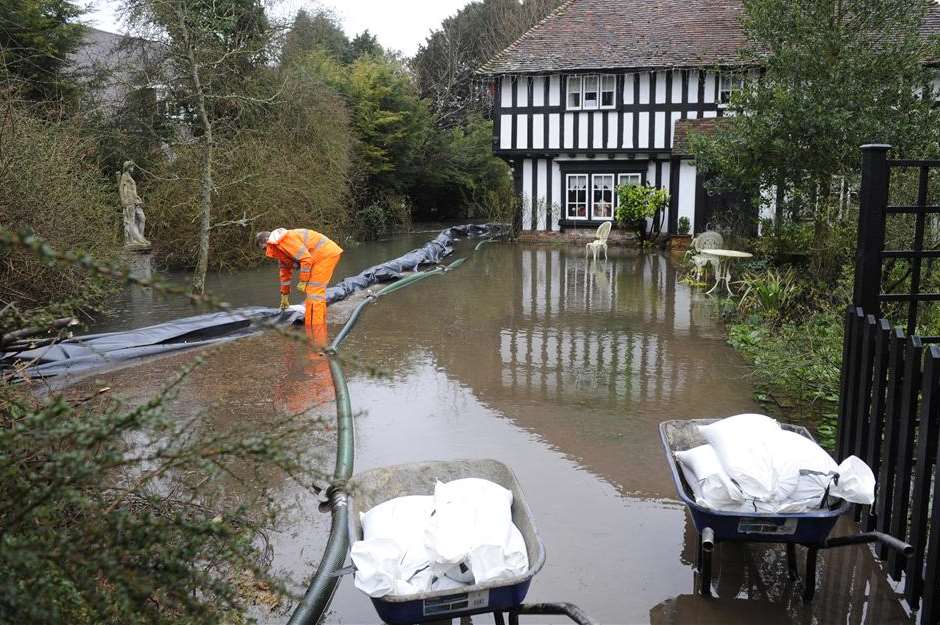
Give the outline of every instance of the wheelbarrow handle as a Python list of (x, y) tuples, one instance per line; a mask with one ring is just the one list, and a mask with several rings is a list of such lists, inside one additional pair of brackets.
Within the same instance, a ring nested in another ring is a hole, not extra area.
[(871, 531), (848, 536), (832, 538), (827, 540), (823, 548), (832, 548), (856, 544), (862, 544), (879, 542), (889, 548), (899, 552), (905, 556), (910, 556), (913, 552), (913, 546), (883, 532)]
[(576, 605), (569, 603), (540, 603), (536, 604), (524, 604), (510, 611), (510, 623), (518, 622), (514, 615), (557, 615), (566, 616), (579, 625), (599, 625), (596, 621), (586, 614)]

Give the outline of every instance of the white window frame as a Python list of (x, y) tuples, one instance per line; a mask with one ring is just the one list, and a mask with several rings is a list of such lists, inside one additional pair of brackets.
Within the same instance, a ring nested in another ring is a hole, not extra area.
[(625, 183), (625, 179), (635, 178), (636, 182), (634, 186), (639, 186), (643, 185), (642, 174), (637, 172), (631, 172), (629, 173), (622, 173), (618, 174), (617, 179), (617, 187), (623, 186)]
[[(610, 74), (600, 75), (600, 84), (599, 91), (600, 95), (599, 100), (599, 108), (603, 110), (613, 109), (616, 107), (617, 79), (616, 75)], [(610, 104), (604, 105), (604, 96), (609, 93), (610, 95)]]
[[(582, 86), (582, 106), (583, 110), (598, 110), (600, 102), (600, 77), (597, 75), (588, 75), (583, 77)], [(589, 94), (593, 94), (593, 99), (589, 100)]]
[[(615, 74), (590, 74), (588, 75), (567, 75), (565, 95), (565, 102), (566, 110), (572, 111), (581, 110), (612, 110), (616, 108), (617, 79)], [(596, 94), (596, 98), (589, 106), (586, 96), (589, 92)], [(578, 105), (571, 104), (571, 95), (578, 95)], [(603, 104), (605, 94), (610, 94), (610, 104)], [(588, 84), (593, 83), (595, 88), (589, 89)]]
[(717, 103), (719, 107), (726, 107), (730, 104), (731, 97), (734, 92), (742, 90), (744, 86), (744, 78), (739, 74), (730, 72), (728, 73), (720, 73), (718, 77), (718, 94)]
[[(565, 102), (567, 110), (581, 110), (583, 105), (583, 77), (579, 75), (575, 76), (568, 76), (566, 82)], [(578, 105), (571, 105), (571, 96), (576, 94), (578, 98)], [(576, 85), (576, 89), (572, 88)]]
[[(592, 221), (611, 221), (614, 219), (616, 204), (616, 184), (617, 174), (612, 173), (597, 173), (591, 175), (590, 191), (591, 209), (590, 213)], [(610, 216), (598, 216), (595, 210), (595, 194), (598, 190), (595, 185), (595, 178), (608, 178), (610, 181), (610, 194), (611, 194), (609, 206)]]
[[(586, 221), (590, 219), (591, 211), (591, 184), (590, 175), (585, 173), (566, 174), (565, 189), (565, 215), (567, 220), (577, 220)], [(585, 195), (584, 208), (585, 216), (572, 215), (571, 208), (572, 204), (570, 200), (571, 186), (571, 180), (574, 178), (580, 178), (584, 179), (584, 191)]]

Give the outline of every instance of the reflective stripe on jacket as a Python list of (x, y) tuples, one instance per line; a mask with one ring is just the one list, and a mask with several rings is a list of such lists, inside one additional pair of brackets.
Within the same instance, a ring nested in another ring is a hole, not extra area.
[(324, 259), (340, 255), (344, 251), (337, 244), (324, 235), (314, 230), (304, 229), (283, 230), (279, 229), (272, 234), (266, 247), (266, 256), (278, 260), (280, 269), (280, 293), (289, 294), (294, 267), (300, 269), (298, 278), (300, 282), (309, 282), (313, 265)]

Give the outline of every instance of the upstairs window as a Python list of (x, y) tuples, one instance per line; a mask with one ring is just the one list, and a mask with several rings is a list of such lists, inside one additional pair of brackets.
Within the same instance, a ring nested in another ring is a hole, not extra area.
[(719, 76), (719, 88), (718, 101), (719, 105), (728, 105), (734, 92), (742, 90), (744, 85), (743, 77), (732, 73), (724, 73)]
[(598, 86), (599, 80), (598, 76), (587, 76), (584, 78), (583, 99), (583, 108), (587, 110), (596, 109), (598, 108), (598, 97), (599, 99)]
[(567, 108), (576, 110), (581, 108), (582, 77), (578, 76), (572, 76), (567, 78)]
[(612, 75), (587, 75), (585, 76), (570, 76), (567, 80), (567, 98), (566, 102), (568, 110), (584, 110), (613, 109), (616, 104), (616, 77)]
[(601, 78), (601, 108), (613, 108), (615, 105), (616, 77), (613, 75), (603, 75)]

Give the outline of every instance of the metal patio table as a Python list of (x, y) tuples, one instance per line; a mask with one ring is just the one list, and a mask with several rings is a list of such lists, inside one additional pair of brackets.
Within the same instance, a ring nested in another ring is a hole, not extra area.
[(719, 264), (719, 271), (716, 272), (716, 284), (706, 294), (711, 294), (724, 282), (729, 295), (733, 296), (734, 294), (730, 288), (731, 274), (730, 268), (732, 263), (737, 260), (752, 258), (754, 256), (749, 253), (735, 250), (719, 249), (703, 249), (699, 252), (704, 255), (713, 257), (717, 259)]

